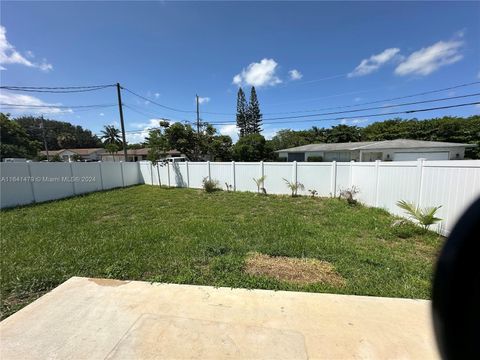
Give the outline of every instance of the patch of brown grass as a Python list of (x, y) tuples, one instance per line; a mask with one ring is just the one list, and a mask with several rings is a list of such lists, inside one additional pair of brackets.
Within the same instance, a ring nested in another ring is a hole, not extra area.
[(247, 255), (245, 271), (251, 275), (257, 275), (270, 277), (279, 280), (302, 285), (316, 283), (322, 283), (337, 286), (341, 286), (345, 285), (345, 279), (339, 274), (335, 270), (332, 264), (326, 261), (308, 258), (299, 258), (278, 256), (274, 257), (263, 254), (252, 252)]

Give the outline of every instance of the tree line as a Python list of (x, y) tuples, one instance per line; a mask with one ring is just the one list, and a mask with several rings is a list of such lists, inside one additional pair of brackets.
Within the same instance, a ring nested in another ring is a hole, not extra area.
[[(477, 147), (466, 149), (465, 158), (480, 159), (480, 116), (460, 117), (446, 117), (423, 120), (414, 119), (404, 120), (398, 118), (374, 123), (364, 127), (352, 126), (342, 124), (328, 128), (313, 127), (305, 130), (295, 130), (287, 129), (279, 130), (271, 140), (267, 140), (261, 133), (261, 112), (255, 92), (250, 98), (255, 110), (248, 116), (243, 128), (239, 128), (239, 139), (234, 145), (230, 136), (219, 134), (211, 124), (203, 123), (198, 133), (188, 124), (160, 121), (158, 129), (151, 130), (144, 143), (136, 144), (128, 144), (128, 148), (137, 148), (146, 147), (150, 148), (149, 158), (153, 160), (161, 158), (170, 150), (174, 149), (185, 155), (192, 161), (208, 159), (212, 161), (268, 161), (279, 160), (274, 151), (314, 143), (329, 143), (389, 140), (403, 138), (418, 140), (438, 141), (477, 144)], [(48, 149), (55, 150), (66, 148), (81, 148), (104, 147), (111, 153), (122, 149), (121, 132), (113, 126), (106, 126), (102, 132), (102, 136), (98, 137), (89, 130), (65, 122), (43, 119)], [(38, 158), (38, 152), (44, 148), (42, 131), (40, 118), (30, 117), (23, 117), (12, 119), (6, 114), (0, 113), (0, 129), (1, 139), (0, 158), (11, 157)], [(248, 114), (250, 105), (246, 105), (244, 114)]]

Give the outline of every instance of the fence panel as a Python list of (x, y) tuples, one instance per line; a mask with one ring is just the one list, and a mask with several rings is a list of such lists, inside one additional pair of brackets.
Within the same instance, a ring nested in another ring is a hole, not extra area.
[(404, 200), (409, 202), (418, 203), (419, 177), (419, 172), (420, 170), (416, 161), (412, 162), (405, 162), (400, 163), (384, 162), (379, 165), (378, 182), (378, 194), (377, 207), (383, 208), (392, 213), (398, 215), (404, 215), (404, 211), (395, 204), (400, 200)]
[[(284, 194), (289, 192), (289, 190), (284, 179), (287, 179), (288, 181), (292, 181), (294, 172), (293, 163), (268, 163), (266, 162), (263, 164), (264, 168), (265, 182), (264, 186), (266, 189), (267, 193), (276, 194)], [(255, 184), (252, 178), (252, 183), (256, 186)], [(258, 178), (259, 176), (255, 177)]]
[(111, 189), (123, 186), (121, 162), (116, 163), (112, 162), (102, 162), (101, 164), (104, 189)]
[(150, 185), (158, 185), (158, 182), (153, 182), (153, 173), (151, 163), (146, 161), (143, 161), (139, 162), (139, 182)]
[(262, 176), (261, 171), (261, 165), (259, 162), (251, 163), (235, 163), (235, 178), (236, 190), (241, 191), (257, 192), (257, 187), (253, 179), (253, 178), (257, 179)]
[(1, 208), (5, 208), (10, 207), (28, 204), (34, 202), (33, 185), (29, 169), (29, 163), (2, 163), (0, 175), (2, 179), (0, 186), (0, 200)]
[(189, 162), (188, 167), (189, 167), (189, 171), (190, 187), (193, 188), (202, 188), (203, 184), (202, 182), (205, 177), (208, 177), (208, 170), (207, 163), (205, 162)]
[(59, 199), (75, 195), (74, 188), (74, 182), (67, 180), (72, 178), (72, 174), (70, 164), (58, 162), (58, 163), (33, 163), (29, 163), (32, 178), (41, 179), (41, 180), (32, 182), (36, 201), (41, 202)]
[(355, 163), (352, 168), (352, 183), (359, 191), (356, 197), (363, 203), (371, 206), (375, 206), (376, 190), (376, 185), (377, 181), (376, 176), (375, 163)]
[(123, 171), (123, 180), (124, 186), (131, 186), (139, 183), (140, 182), (139, 171), (139, 163), (135, 162), (124, 162), (122, 163)]
[(318, 192), (318, 196), (329, 196), (331, 192), (331, 177), (332, 167), (330, 163), (321, 163), (308, 162), (304, 163), (297, 163), (297, 181), (301, 183), (305, 186), (304, 194), (309, 194), (308, 190), (315, 190)]
[(449, 232), (466, 207), (476, 199), (480, 194), (480, 167), (472, 161), (466, 162), (464, 166), (460, 168), (454, 166), (448, 161), (440, 161), (436, 162), (426, 162), (424, 163), (420, 201), (419, 205), (423, 207), (442, 206), (437, 213), (443, 220), (438, 227), (439, 232)]
[(72, 173), (75, 180), (74, 186), (75, 186), (75, 195), (86, 193), (98, 191), (102, 190), (102, 176), (99, 163), (69, 163), (72, 168)]
[(226, 184), (233, 186), (232, 163), (228, 162), (210, 162), (210, 169), (211, 179), (218, 181), (219, 187), (226, 190)]

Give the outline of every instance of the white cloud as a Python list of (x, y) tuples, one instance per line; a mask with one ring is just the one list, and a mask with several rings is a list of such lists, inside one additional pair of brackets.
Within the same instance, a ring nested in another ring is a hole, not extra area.
[(395, 74), (403, 76), (411, 74), (427, 76), (441, 67), (447, 65), (460, 61), (463, 57), (460, 51), (464, 43), (463, 40), (440, 41), (428, 47), (423, 48), (410, 54), (406, 59), (399, 64), (395, 70)]
[(199, 97), (198, 100), (199, 104), (202, 104), (210, 102), (210, 98), (208, 97)]
[(283, 81), (276, 75), (276, 71), (278, 64), (275, 60), (271, 59), (264, 58), (259, 62), (255, 62), (250, 64), (247, 68), (242, 70), (242, 72), (238, 74), (233, 77), (233, 84), (240, 86), (242, 84), (259, 87), (266, 86), (275, 86)]
[(11, 93), (12, 92), (2, 91), (0, 94), (0, 103), (5, 104), (14, 104), (19, 106), (8, 108), (8, 105), (2, 105), (1, 108), (5, 107), (9, 110), (7, 111), (18, 114), (50, 114), (73, 113), (73, 110), (68, 108), (60, 108), (55, 106), (61, 106), (61, 103), (47, 103), (36, 97), (28, 95)]
[(291, 80), (300, 80), (303, 76), (303, 74), (299, 71), (295, 69), (293, 69), (289, 71), (289, 75)]
[(364, 123), (368, 121), (368, 119), (364, 119), (360, 118), (358, 119), (342, 119), (340, 123), (342, 124), (353, 125)]
[(155, 98), (159, 98), (160, 96), (160, 92), (159, 94), (158, 92), (154, 94)]
[[(6, 35), (6, 29), (4, 26), (0, 26), (0, 65), (14, 64), (18, 64), (23, 65), (28, 67), (37, 68), (43, 71), (47, 72), (53, 69), (53, 65), (48, 63), (44, 58), (41, 63), (36, 63), (29, 60), (18, 52), (13, 45), (8, 42)], [(27, 50), (26, 55), (28, 57), (33, 58), (34, 56), (33, 52)], [(0, 66), (0, 70), (6, 70), (5, 66)]]
[(230, 124), (232, 125), (225, 125), (221, 127), (220, 126), (219, 132), (220, 134), (225, 135), (232, 137), (232, 139), (238, 137), (238, 132), (237, 128), (235, 124)]
[(103, 117), (105, 114), (103, 112), (99, 114), (99, 115)]
[(159, 127), (159, 121), (163, 119), (156, 118), (152, 118), (154, 119), (150, 119), (148, 122), (136, 123), (132, 123), (131, 126), (137, 129), (139, 129), (139, 132), (132, 133), (126, 133), (127, 142), (130, 143), (139, 143), (144, 142), (146, 137), (148, 137), (149, 132), (151, 128), (155, 128)]
[(398, 53), (401, 50), (397, 48), (387, 48), (383, 52), (371, 56), (367, 59), (363, 59), (360, 63), (352, 72), (348, 74), (348, 77), (352, 77), (361, 76), (367, 75), (379, 69), (383, 65), (392, 60)]

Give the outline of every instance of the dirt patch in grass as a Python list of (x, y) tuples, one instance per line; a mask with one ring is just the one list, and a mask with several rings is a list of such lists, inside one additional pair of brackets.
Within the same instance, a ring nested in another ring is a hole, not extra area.
[(335, 271), (333, 265), (328, 262), (309, 258), (301, 258), (278, 256), (274, 257), (254, 252), (247, 255), (245, 271), (251, 275), (257, 275), (270, 277), (279, 280), (303, 285), (317, 283), (322, 283), (337, 286), (341, 286), (345, 285), (345, 279)]

